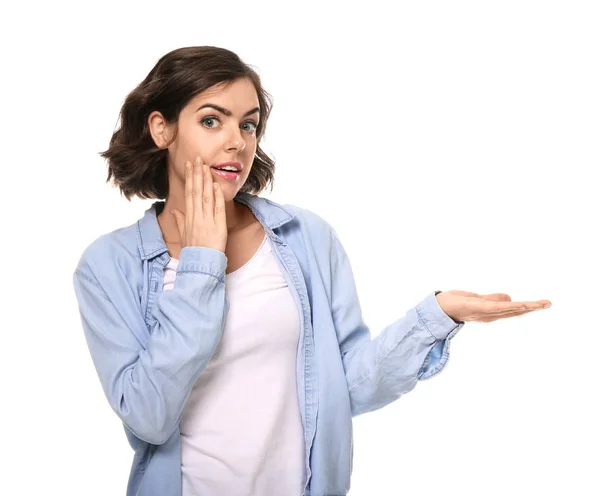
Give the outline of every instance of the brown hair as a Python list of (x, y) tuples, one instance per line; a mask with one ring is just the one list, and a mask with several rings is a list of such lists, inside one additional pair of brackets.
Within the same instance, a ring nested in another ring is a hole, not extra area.
[[(259, 75), (233, 52), (223, 48), (208, 46), (177, 48), (160, 58), (154, 67), (140, 84), (128, 94), (120, 111), (120, 127), (113, 133), (108, 150), (99, 154), (109, 162), (107, 182), (112, 181), (129, 201), (133, 195), (143, 199), (166, 199), (169, 190), (167, 168), (168, 150), (157, 147), (148, 129), (148, 116), (155, 110), (159, 111), (168, 123), (177, 123), (180, 112), (197, 94), (219, 83), (232, 82), (240, 78), (249, 78), (255, 86), (259, 102), (260, 118), (256, 131), (257, 149), (250, 173), (241, 190), (256, 195), (268, 185), (273, 183), (275, 163), (259, 146), (272, 106), (272, 98), (262, 87)], [(178, 134), (175, 126), (174, 140)]]

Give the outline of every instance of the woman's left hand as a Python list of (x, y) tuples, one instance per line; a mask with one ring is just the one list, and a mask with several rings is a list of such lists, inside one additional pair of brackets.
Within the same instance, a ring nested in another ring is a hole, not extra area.
[(451, 318), (456, 321), (491, 322), (499, 319), (513, 317), (545, 308), (546, 305), (551, 306), (550, 300), (541, 300), (526, 302), (513, 302), (509, 295), (501, 293), (482, 295), (470, 292), (453, 290), (442, 292), (436, 295), (439, 304), (443, 311)]

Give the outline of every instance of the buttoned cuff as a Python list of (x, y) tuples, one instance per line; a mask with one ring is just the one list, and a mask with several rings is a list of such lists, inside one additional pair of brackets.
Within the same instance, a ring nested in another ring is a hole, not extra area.
[(443, 311), (436, 297), (442, 291), (437, 291), (428, 295), (423, 301), (418, 304), (416, 308), (419, 318), (436, 340), (443, 340), (447, 338), (452, 338), (460, 328), (464, 326), (465, 322), (461, 321), (455, 321)]
[(193, 272), (211, 275), (222, 281), (224, 281), (227, 264), (227, 258), (224, 252), (216, 249), (200, 246), (187, 246), (181, 249), (178, 267), (177, 268), (177, 274)]

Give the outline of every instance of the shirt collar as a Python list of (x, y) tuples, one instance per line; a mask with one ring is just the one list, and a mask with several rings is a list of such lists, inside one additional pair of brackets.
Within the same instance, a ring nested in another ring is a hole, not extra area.
[[(146, 260), (160, 255), (168, 250), (166, 245), (156, 216), (161, 212), (164, 207), (165, 201), (155, 201), (145, 212), (143, 217), (137, 221), (136, 225), (138, 246), (142, 260)], [(272, 230), (292, 220), (295, 215), (291, 210), (273, 201), (248, 193), (240, 191), (233, 200), (248, 206), (269, 234), (272, 234)]]

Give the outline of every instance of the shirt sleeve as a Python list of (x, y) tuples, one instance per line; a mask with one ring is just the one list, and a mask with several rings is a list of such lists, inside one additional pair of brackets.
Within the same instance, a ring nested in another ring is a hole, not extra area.
[(152, 444), (164, 444), (178, 427), (187, 399), (196, 380), (214, 353), (222, 334), (227, 307), (225, 292), (224, 275), (227, 259), (223, 252), (204, 247), (184, 247), (181, 252), (174, 288), (160, 293), (152, 309), (153, 327), (149, 329), (139, 309), (139, 299), (124, 277), (95, 274), (88, 263), (80, 262), (73, 275), (73, 282), (86, 341), (104, 392), (111, 407), (130, 431), (140, 439)]
[(440, 372), (445, 366), (449, 357), (449, 342), (463, 326), (465, 322), (455, 322), (441, 308), (436, 297), (437, 292), (432, 292), (402, 316), (387, 326), (372, 340), (369, 327), (364, 322), (350, 261), (335, 231), (331, 228), (331, 309), (349, 392), (353, 416), (378, 409), (390, 403), (414, 388), (419, 380), (429, 379)]

